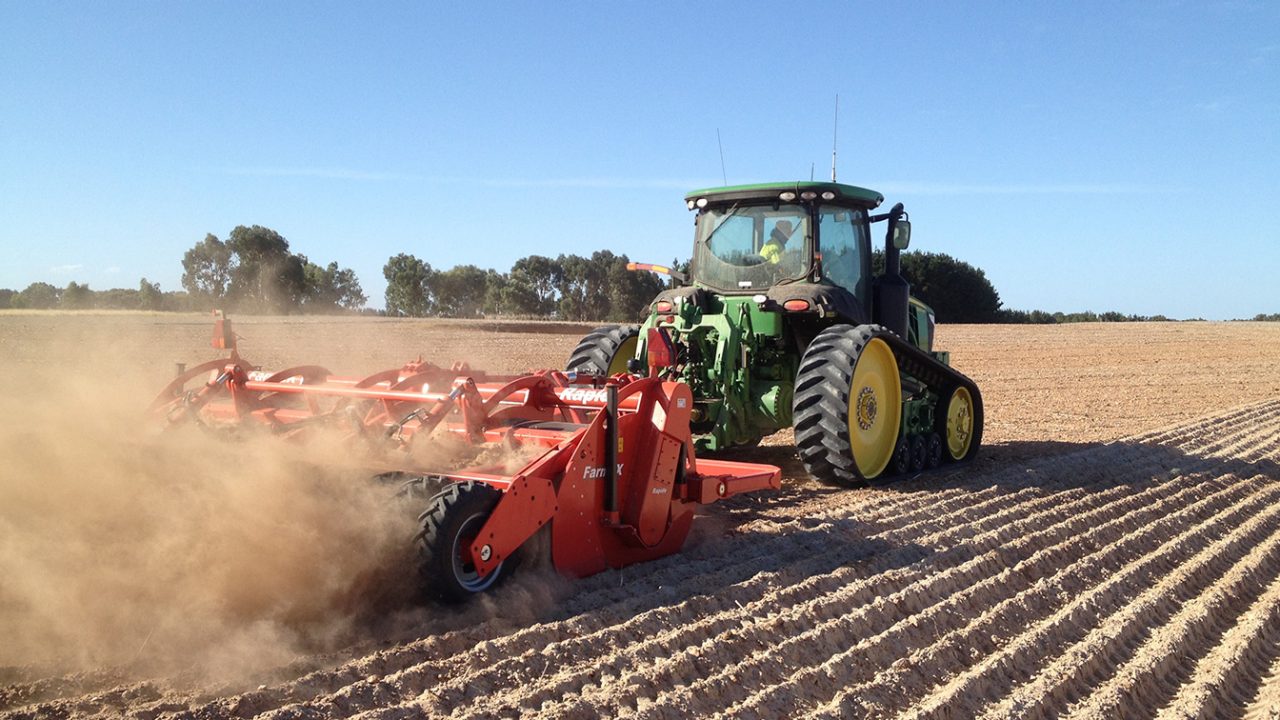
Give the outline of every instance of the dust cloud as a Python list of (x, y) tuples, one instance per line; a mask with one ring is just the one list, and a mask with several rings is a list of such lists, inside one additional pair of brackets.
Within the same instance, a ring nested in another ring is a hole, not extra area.
[[(305, 446), (253, 434), (231, 442), (190, 427), (157, 435), (143, 410), (172, 374), (172, 361), (200, 362), (217, 356), (208, 349), (208, 323), (203, 319), (67, 315), (52, 317), (0, 316), (0, 671), (23, 676), (110, 667), (132, 676), (185, 677), (197, 683), (242, 684), (345, 653), (475, 626), (529, 622), (554, 610), (568, 585), (546, 564), (542, 547), (530, 552), (511, 581), (461, 610), (421, 604), (411, 543), (422, 498), (411, 508), (395, 496), (400, 483), (373, 480), (367, 470), (352, 469), (353, 447), (341, 438), (322, 438)], [(322, 330), (288, 324), (253, 329), (255, 339), (279, 337), (259, 350), (278, 368), (314, 358), (344, 371), (375, 370), (389, 363), (360, 342), (360, 353), (343, 345), (348, 325)], [(516, 467), (533, 458), (529, 453), (490, 448), (478, 454), (458, 440), (435, 438), (431, 446), (414, 445), (413, 459), (444, 468), (473, 463)]]
[(158, 435), (147, 432), (141, 411), (154, 389), (109, 383), (65, 372), (50, 383), (31, 381), (25, 388), (6, 383), (0, 396), (0, 638), (0, 666), (79, 667), (146, 664), (176, 668), (196, 662), (215, 675), (268, 667), (351, 640), (371, 615), (404, 606), (414, 567), (407, 557), (414, 516), (393, 500), (394, 487), (371, 482), (367, 473), (340, 470), (343, 444), (316, 443), (303, 451), (267, 437), (249, 437), (233, 444), (195, 429)]

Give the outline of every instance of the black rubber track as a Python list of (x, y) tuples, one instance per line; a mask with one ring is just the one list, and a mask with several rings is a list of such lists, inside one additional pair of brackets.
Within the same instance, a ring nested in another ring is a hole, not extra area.
[(626, 341), (639, 335), (639, 325), (611, 325), (596, 328), (584, 337), (572, 352), (566, 365), (566, 370), (594, 374), (605, 375), (618, 351)]
[(983, 417), (981, 394), (976, 385), (966, 376), (943, 364), (883, 327), (876, 325), (835, 325), (820, 333), (805, 352), (797, 377), (793, 414), (796, 447), (801, 460), (812, 477), (826, 484), (842, 487), (862, 487), (868, 482), (858, 470), (852, 455), (848, 430), (848, 402), (854, 367), (864, 347), (875, 337), (884, 340), (894, 354), (900, 374), (916, 378), (941, 398), (949, 398), (954, 387), (965, 386), (974, 400), (974, 435), (969, 452), (961, 461), (971, 461), (980, 447)]

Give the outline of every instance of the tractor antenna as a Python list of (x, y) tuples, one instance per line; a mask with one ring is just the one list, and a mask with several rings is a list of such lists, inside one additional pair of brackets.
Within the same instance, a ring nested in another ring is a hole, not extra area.
[(812, 182), (814, 178), (815, 163), (811, 162), (811, 166), (810, 181)]
[(722, 168), (722, 178), (724, 186), (727, 186), (727, 174), (725, 170), (724, 157), (723, 150), (719, 128), (717, 128), (717, 140)]
[(839, 97), (837, 93), (835, 101), (835, 116), (833, 124), (833, 148), (831, 174), (831, 182), (836, 182), (837, 139), (838, 137), (838, 107)]

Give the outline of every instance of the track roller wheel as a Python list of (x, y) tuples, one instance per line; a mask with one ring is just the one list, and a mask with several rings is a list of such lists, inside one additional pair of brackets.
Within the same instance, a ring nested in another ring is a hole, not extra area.
[(925, 446), (924, 435), (913, 435), (911, 438), (911, 472), (919, 472), (924, 469), (929, 460), (929, 448)]
[(908, 439), (904, 438), (897, 444), (890, 467), (890, 471), (896, 475), (901, 475), (907, 473), (910, 468), (910, 444)]
[(610, 376), (627, 371), (627, 362), (635, 357), (639, 336), (639, 327), (634, 325), (606, 326), (597, 328), (584, 337), (573, 351), (566, 365), (566, 370)]
[(480, 578), (469, 558), (469, 548), (500, 498), (501, 492), (483, 483), (467, 481), (450, 484), (432, 499), (427, 509), (420, 517), (420, 531), (414, 540), (418, 547), (419, 570), (428, 593), (437, 599), (450, 603), (459, 603), (493, 587), (510, 573), (515, 558), (508, 558), (486, 577)]
[(956, 386), (947, 396), (940, 408), (943, 412), (939, 414), (939, 433), (942, 439), (945, 459), (955, 461), (967, 459), (977, 450), (976, 434), (980, 433), (981, 420), (976, 411), (973, 398), (968, 389), (962, 386)]
[(873, 325), (853, 326), (836, 324), (820, 333), (809, 346), (802, 359), (797, 377), (793, 414), (797, 450), (809, 474), (825, 484), (847, 487), (859, 487), (883, 473), (893, 458), (898, 437), (902, 411), (902, 393), (896, 358), (888, 344), (874, 335), (885, 331), (882, 327)]
[(926, 467), (933, 470), (941, 465), (943, 457), (943, 449), (941, 437), (937, 432), (932, 432), (927, 436), (926, 445)]

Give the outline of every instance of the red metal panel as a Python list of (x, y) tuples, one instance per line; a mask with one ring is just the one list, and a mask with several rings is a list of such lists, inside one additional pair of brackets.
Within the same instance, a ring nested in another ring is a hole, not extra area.
[(481, 529), (471, 547), (472, 558), (478, 573), (485, 576), (512, 554), (540, 528), (553, 518), (557, 510), (556, 493), (551, 481), (543, 477), (518, 476), (513, 479), (485, 524)]
[(638, 466), (646, 469), (632, 477), (636, 487), (630, 495), (636, 518), (635, 522), (641, 542), (646, 546), (656, 545), (665, 534), (669, 520), (677, 467), (680, 460), (681, 441), (661, 432), (649, 453), (648, 461)]

